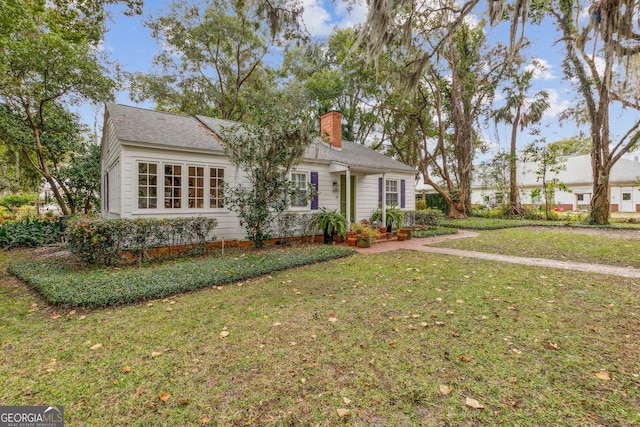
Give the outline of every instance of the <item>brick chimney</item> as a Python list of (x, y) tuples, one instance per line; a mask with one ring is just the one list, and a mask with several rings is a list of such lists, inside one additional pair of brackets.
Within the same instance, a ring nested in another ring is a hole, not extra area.
[(342, 140), (341, 136), (342, 132), (342, 114), (338, 111), (332, 110), (321, 116), (321, 138), (335, 149), (342, 149)]

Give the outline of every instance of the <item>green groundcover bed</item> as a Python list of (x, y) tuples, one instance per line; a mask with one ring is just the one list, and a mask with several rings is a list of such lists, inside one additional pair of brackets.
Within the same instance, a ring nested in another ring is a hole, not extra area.
[(264, 251), (253, 253), (237, 253), (232, 256), (182, 260), (150, 265), (142, 267), (114, 268), (83, 267), (70, 257), (20, 262), (10, 265), (8, 271), (28, 283), (51, 304), (63, 307), (78, 307), (95, 308), (136, 302), (156, 298), (161, 298), (169, 295), (242, 280), (286, 269), (348, 256), (354, 253), (350, 249), (332, 246), (312, 246), (308, 247)]

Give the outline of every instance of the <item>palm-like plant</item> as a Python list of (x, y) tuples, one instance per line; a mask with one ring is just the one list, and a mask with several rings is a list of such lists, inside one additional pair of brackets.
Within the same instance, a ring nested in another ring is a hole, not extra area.
[(542, 120), (544, 113), (550, 106), (548, 93), (544, 91), (537, 92), (532, 99), (526, 96), (532, 86), (531, 81), (534, 75), (534, 69), (528, 69), (520, 75), (513, 75), (513, 81), (514, 85), (505, 89), (506, 94), (505, 105), (501, 108), (494, 111), (494, 119), (496, 123), (503, 122), (512, 126), (511, 131), (510, 154), (509, 162), (510, 180), (509, 202), (511, 207), (512, 213), (516, 213), (520, 211), (517, 183), (516, 165), (517, 155), (517, 139), (518, 129), (522, 131), (529, 126), (538, 123)]

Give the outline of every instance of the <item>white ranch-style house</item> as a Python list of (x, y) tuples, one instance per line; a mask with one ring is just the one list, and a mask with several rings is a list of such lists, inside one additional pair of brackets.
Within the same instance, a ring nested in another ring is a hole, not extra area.
[[(584, 211), (589, 210), (592, 191), (592, 175), (590, 155), (577, 155), (564, 157), (564, 170), (557, 173), (547, 173), (546, 181), (556, 179), (567, 187), (569, 191), (556, 189), (553, 193), (551, 203), (556, 207), (566, 211)], [(626, 158), (622, 158), (613, 166), (610, 176), (610, 194), (611, 212), (640, 212), (640, 163)], [(539, 168), (535, 162), (522, 162), (517, 164), (517, 183), (520, 190), (520, 200), (522, 204), (530, 206), (539, 206), (544, 203), (543, 196), (532, 197), (536, 189), (542, 189), (542, 181), (536, 172)], [(501, 191), (495, 187), (495, 183), (474, 179), (472, 186), (471, 201), (474, 206), (492, 206), (508, 198), (508, 188)], [(419, 193), (435, 191), (429, 186), (421, 183), (415, 189)]]
[[(116, 104), (106, 103), (100, 163), (102, 178), (102, 216), (107, 218), (173, 217), (182, 216), (213, 216), (219, 221), (215, 233), (218, 239), (233, 240), (245, 240), (245, 234), (235, 213), (225, 208), (224, 184), (248, 184), (244, 173), (231, 164), (224, 152), (223, 129), (240, 123), (201, 116), (192, 117)], [(293, 201), (290, 211), (298, 213), (313, 213), (322, 208), (339, 211), (352, 221), (369, 218), (378, 207), (396, 206), (402, 209), (415, 209), (415, 169), (360, 144), (341, 140), (342, 115), (336, 111), (331, 111), (321, 117), (321, 128), (326, 140), (316, 137), (306, 150), (302, 162), (291, 172), (290, 179), (302, 190), (314, 185), (318, 195), (311, 201)]]

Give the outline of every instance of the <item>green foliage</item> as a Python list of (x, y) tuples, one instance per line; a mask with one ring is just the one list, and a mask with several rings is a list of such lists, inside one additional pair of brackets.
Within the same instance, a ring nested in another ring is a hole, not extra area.
[[(228, 209), (237, 213), (241, 224), (245, 229), (247, 238), (258, 248), (263, 246), (265, 241), (272, 237), (274, 221), (287, 210), (293, 197), (300, 198), (300, 192), (289, 179), (289, 173), (300, 161), (311, 139), (306, 116), (292, 115), (276, 99), (264, 105), (260, 113), (257, 126), (247, 125), (228, 126), (222, 131), (225, 142), (225, 151), (231, 162), (245, 173), (248, 184), (231, 185), (227, 183), (225, 187), (225, 202)], [(315, 194), (315, 188), (307, 182), (307, 192), (301, 195), (309, 201)]]
[(103, 219), (98, 219), (87, 217), (81, 217), (71, 221), (68, 226), (67, 238), (69, 250), (86, 264), (97, 264), (112, 265), (128, 261), (123, 255), (122, 251), (128, 251), (138, 259), (139, 263), (150, 260), (154, 257), (150, 252), (152, 248), (168, 248), (168, 252), (161, 254), (168, 257), (183, 255), (188, 252), (195, 253), (202, 253), (207, 243), (216, 239), (210, 234), (217, 224), (217, 219), (202, 217), (175, 218)]
[(88, 213), (97, 206), (99, 207), (100, 203), (100, 188), (101, 184), (100, 161), (100, 146), (96, 144), (88, 144), (82, 146), (81, 150), (74, 152), (73, 157), (68, 164), (62, 167), (55, 175), (57, 179), (64, 182), (68, 190), (66, 194), (67, 200), (73, 211), (79, 211), (81, 208), (84, 213)]
[(446, 200), (442, 194), (438, 193), (429, 193), (424, 195), (427, 208), (434, 208), (439, 210), (442, 212), (449, 212), (449, 206)]
[(425, 200), (416, 200), (416, 204), (415, 205), (416, 210), (424, 210), (427, 208)]
[[(397, 228), (401, 227), (405, 218), (405, 212), (395, 207), (387, 207), (385, 212), (386, 227)], [(372, 215), (370, 219), (371, 222), (380, 222), (382, 219), (382, 211), (379, 207)]]
[(316, 214), (315, 221), (319, 229), (326, 235), (332, 235), (334, 230), (338, 236), (345, 237), (346, 235), (346, 219), (342, 214), (336, 211), (330, 211), (323, 207), (320, 212)]
[(25, 205), (34, 205), (38, 198), (37, 194), (17, 193), (19, 194), (12, 194), (0, 197), (0, 205), (5, 207), (14, 212), (18, 207)]
[(30, 284), (51, 304), (66, 307), (80, 306), (89, 308), (102, 307), (136, 302), (194, 290), (210, 286), (227, 284), (291, 268), (352, 255), (353, 251), (347, 248), (330, 246), (314, 246), (314, 247), (283, 251), (275, 251), (223, 258), (207, 258), (195, 260), (185, 260), (140, 268), (109, 269), (83, 268), (66, 259), (21, 262), (10, 265), (8, 270)]
[(438, 225), (441, 220), (445, 217), (444, 213), (438, 209), (432, 208), (427, 209), (414, 211), (405, 211), (405, 222), (408, 222), (406, 218), (411, 217), (412, 219), (411, 223), (415, 226), (426, 227), (434, 227)]
[(0, 226), (0, 247), (6, 250), (18, 247), (33, 247), (43, 245), (58, 243), (61, 241), (60, 228), (59, 224), (54, 221), (27, 218), (20, 221), (4, 221)]
[(266, 17), (264, 4), (260, 2), (247, 2), (235, 0), (222, 0), (196, 4), (185, 0), (178, 0), (171, 3), (169, 11), (162, 16), (150, 19), (146, 24), (151, 30), (153, 36), (161, 45), (169, 46), (154, 58), (154, 65), (160, 69), (160, 73), (134, 75), (133, 80), (133, 100), (138, 101), (152, 100), (160, 110), (204, 115), (237, 121), (253, 122), (254, 112), (259, 111), (260, 99), (275, 86), (277, 76), (264, 59), (272, 47), (288, 39), (297, 37), (294, 15), (297, 6), (288, 1), (269, 3), (277, 7), (279, 25), (276, 32)]

